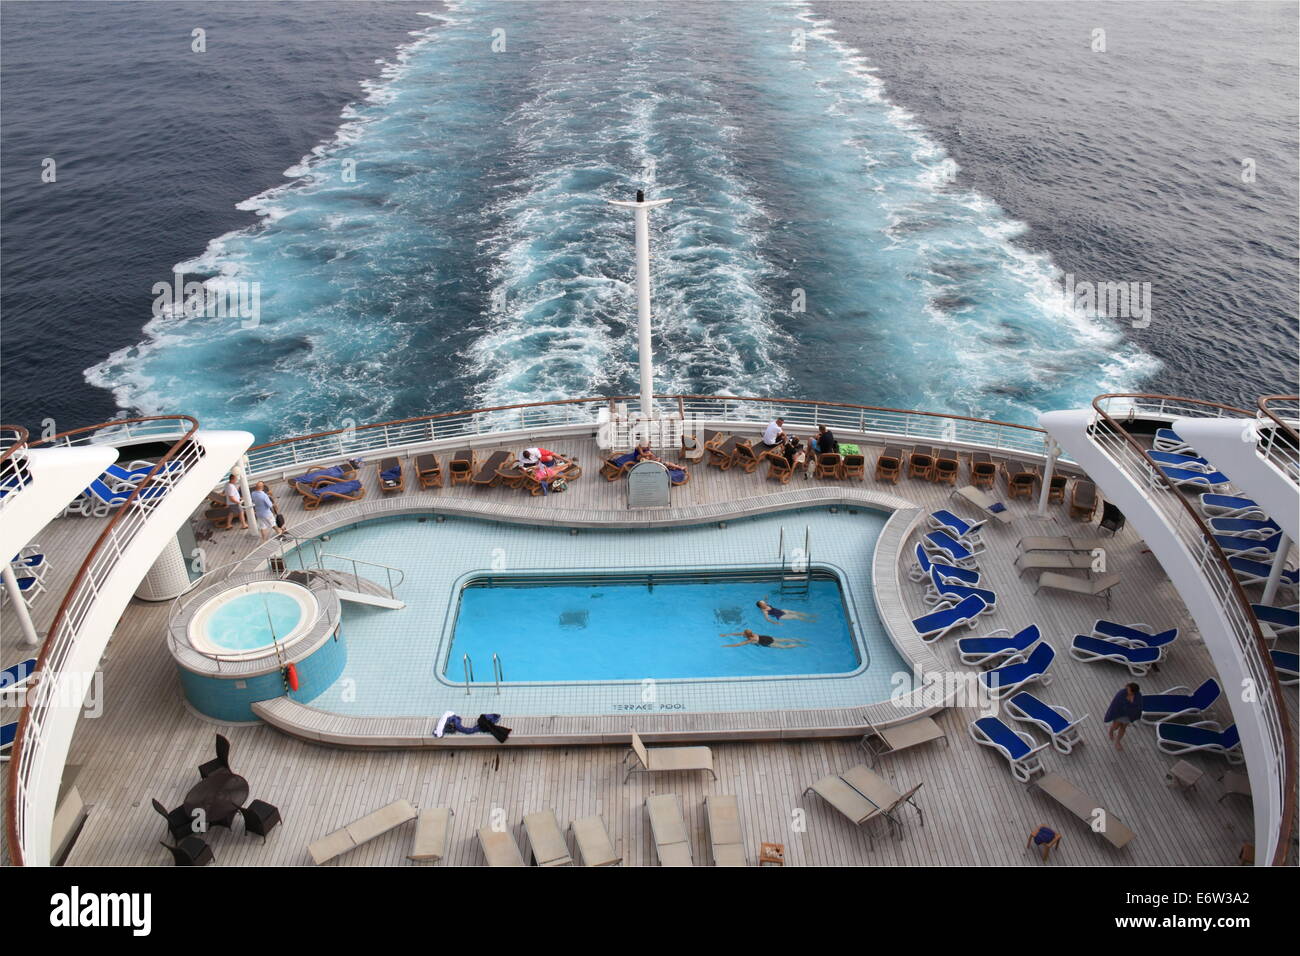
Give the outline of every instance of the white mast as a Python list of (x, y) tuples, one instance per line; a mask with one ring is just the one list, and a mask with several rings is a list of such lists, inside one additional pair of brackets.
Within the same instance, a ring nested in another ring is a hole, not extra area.
[(635, 202), (609, 200), (611, 205), (633, 209), (635, 216), (635, 234), (636, 252), (639, 344), (638, 353), (641, 405), (641, 415), (646, 418), (656, 418), (653, 385), (653, 358), (651, 340), (651, 309), (648, 210), (670, 203), (672, 199), (645, 200), (643, 190), (638, 190)]

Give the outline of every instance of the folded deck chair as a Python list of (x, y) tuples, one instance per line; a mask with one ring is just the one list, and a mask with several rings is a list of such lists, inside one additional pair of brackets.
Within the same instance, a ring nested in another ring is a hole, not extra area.
[(1071, 536), (1031, 536), (1020, 539), (1017, 546), (1021, 552), (1040, 551), (1068, 551), (1089, 552), (1106, 547), (1107, 542), (1102, 539), (1094, 538), (1083, 538)]
[(901, 824), (894, 814), (905, 803), (910, 803), (923, 820), (923, 813), (913, 798), (924, 784), (919, 784), (904, 793), (899, 793), (881, 777), (866, 766), (858, 765), (840, 774), (831, 774), (815, 782), (803, 791), (805, 796), (810, 790), (815, 793), (856, 826), (861, 826), (873, 819), (884, 817), (896, 830), (901, 840)]
[(1255, 615), (1257, 620), (1270, 626), (1275, 637), (1283, 637), (1293, 634), (1300, 633), (1300, 612), (1290, 608), (1259, 604), (1251, 604), (1251, 608)]
[(984, 546), (971, 543), (969, 546), (958, 541), (945, 531), (933, 531), (924, 535), (921, 542), (931, 554), (942, 554), (953, 564), (969, 568), (975, 568), (977, 556), (985, 551)]
[(1080, 595), (1105, 598), (1108, 608), (1110, 605), (1110, 591), (1122, 581), (1122, 576), (1117, 573), (1110, 573), (1092, 580), (1046, 571), (1040, 574), (1034, 593), (1044, 588), (1063, 591)]
[(1061, 570), (1091, 570), (1094, 559), (1091, 553), (1070, 551), (1066, 552), (1033, 552), (1020, 552), (1013, 564), (1021, 577), (1028, 571)]
[(965, 544), (979, 544), (981, 540), (981, 530), (988, 521), (982, 520), (971, 522), (965, 520), (947, 510), (940, 510), (931, 513), (927, 519), (928, 527), (938, 531), (945, 531)]
[(1206, 459), (1201, 457), (1157, 450), (1147, 451), (1148, 456), (1159, 465), (1172, 467), (1205, 473), (1211, 472), (1215, 470)]
[(579, 853), (584, 867), (596, 867), (622, 865), (622, 858), (617, 853), (602, 819), (598, 814), (577, 819), (571, 822), (570, 827), (573, 832)]
[(624, 784), (633, 772), (682, 772), (707, 770), (716, 781), (717, 776), (714, 770), (711, 749), (705, 746), (685, 747), (659, 747), (647, 748), (634, 730), (631, 733), (631, 746), (624, 758), (625, 764), (629, 756), (635, 756), (636, 762), (626, 770)]
[(1252, 517), (1263, 519), (1268, 517), (1261, 507), (1252, 498), (1211, 493), (1203, 493), (1199, 496), (1201, 513), (1209, 517), (1232, 517), (1243, 518)]
[(513, 835), (506, 829), (498, 830), (488, 826), (478, 829), (478, 838), (485, 858), (490, 867), (523, 867), (527, 865)]
[(1275, 554), (1283, 538), (1283, 533), (1279, 532), (1270, 537), (1263, 539), (1217, 534), (1212, 536), (1226, 556), (1269, 557)]
[(1271, 650), (1270, 656), (1280, 684), (1287, 686), (1296, 685), (1300, 680), (1300, 656), (1295, 653), (1278, 650)]
[(419, 810), (411, 850), (407, 858), (413, 861), (439, 861), (445, 854), (448, 834), (453, 811), (449, 808), (426, 808)]
[(402, 798), (359, 819), (332, 833), (328, 834), (309, 845), (308, 851), (318, 866), (417, 817), (417, 810), (406, 800)]
[(740, 822), (737, 798), (733, 795), (710, 795), (705, 798), (706, 820), (712, 863), (716, 866), (746, 866), (747, 862)]
[(1014, 730), (997, 717), (991, 716), (979, 718), (969, 724), (970, 735), (980, 745), (989, 747), (1000, 753), (1007, 760), (1012, 777), (1022, 783), (1029, 783), (1037, 775), (1046, 771), (1038, 754), (1048, 747), (1049, 743), (1036, 744), (1031, 735)]
[(573, 861), (569, 853), (563, 830), (560, 826), (553, 810), (545, 809), (525, 816), (523, 822), (529, 843), (531, 857), (539, 867), (550, 867), (572, 865)]
[(1122, 848), (1135, 837), (1134, 833), (1098, 801), (1061, 776), (1049, 772), (1036, 782), (1036, 787), (1089, 826), (1092, 831), (1100, 834), (1116, 848)]
[(1015, 720), (1035, 725), (1049, 735), (1052, 746), (1061, 754), (1070, 754), (1075, 746), (1083, 742), (1077, 728), (1090, 714), (1086, 714), (1077, 718), (1064, 706), (1045, 703), (1031, 693), (1022, 691), (1009, 698), (1004, 705), (1008, 716)]
[(657, 857), (661, 866), (694, 866), (685, 824), (678, 796), (674, 794), (661, 794), (647, 798), (646, 806), (650, 821)]
[(443, 487), (443, 474), (441, 465), (436, 455), (429, 453), (417, 455), (415, 462), (416, 474), (421, 488)]
[(908, 572), (909, 579), (916, 583), (929, 580), (932, 568), (938, 568), (942, 577), (948, 580), (967, 585), (979, 585), (980, 573), (974, 570), (963, 568), (941, 562), (933, 561), (919, 542), (914, 549), (915, 559)]
[(1157, 450), (1186, 454), (1192, 451), (1191, 446), (1179, 436), (1174, 430), (1167, 428), (1161, 428), (1156, 431), (1153, 441), (1153, 445)]
[(984, 601), (987, 607), (984, 613), (993, 614), (997, 608), (997, 594), (989, 589), (951, 583), (944, 578), (937, 567), (932, 567), (931, 581), (924, 599), (927, 604), (938, 606), (952, 606), (973, 595)]
[(1069, 654), (1072, 658), (1084, 663), (1092, 663), (1100, 661), (1108, 661), (1126, 666), (1133, 676), (1144, 676), (1152, 666), (1158, 664), (1162, 654), (1161, 648), (1136, 647), (1087, 635), (1077, 635), (1073, 638)]
[(1178, 628), (1172, 628), (1153, 634), (1148, 626), (1142, 623), (1131, 626), (1120, 624), (1099, 618), (1094, 624), (1092, 636), (1137, 647), (1163, 647), (1172, 643), (1177, 639), (1179, 632)]
[(1072, 519), (1090, 522), (1095, 515), (1098, 501), (1097, 487), (1092, 481), (1080, 478), (1075, 480), (1072, 487), (1069, 512)]
[(938, 610), (913, 620), (912, 625), (923, 642), (932, 643), (938, 640), (954, 629), (963, 625), (973, 627), (978, 616), (988, 608), (985, 602), (975, 594), (965, 598), (955, 606)]
[(1214, 753), (1223, 756), (1229, 763), (1238, 764), (1245, 761), (1241, 753), (1240, 740), (1235, 723), (1224, 729), (1216, 721), (1206, 720), (1188, 724), (1161, 721), (1156, 724), (1158, 748), (1165, 753), (1176, 756), (1194, 752)]
[(1047, 671), (1055, 657), (1055, 650), (1045, 641), (1040, 641), (1027, 654), (1022, 652), (1013, 656), (1003, 666), (978, 674), (979, 684), (995, 699), (1000, 700), (1007, 698), (1030, 683), (1038, 682), (1045, 686), (1052, 684), (1053, 678)]
[(1001, 524), (1009, 524), (1012, 519), (1011, 513), (1004, 503), (985, 493), (973, 484), (952, 490), (949, 496), (950, 500), (955, 497), (964, 500), (991, 518), (996, 518)]
[(388, 494), (404, 491), (405, 487), (405, 473), (400, 460), (394, 457), (388, 457), (380, 460), (376, 467), (378, 484), (381, 493)]
[(1230, 486), (1231, 482), (1229, 478), (1218, 471), (1204, 472), (1170, 466), (1158, 466), (1162, 473), (1172, 485), (1178, 488), (1195, 488), (1199, 487), (1222, 488)]
[(985, 663), (1010, 657), (1026, 650), (1041, 639), (1041, 632), (1038, 624), (1031, 624), (1014, 634), (1007, 628), (998, 629), (983, 637), (971, 637), (958, 639), (957, 648), (964, 664), (977, 666)]
[(314, 510), (324, 503), (335, 501), (359, 501), (365, 497), (365, 489), (359, 480), (350, 481), (318, 486), (314, 491), (303, 490), (304, 503), (303, 507), (307, 510)]
[(1262, 519), (1227, 517), (1214, 517), (1209, 519), (1208, 523), (1212, 532), (1219, 534), (1258, 538), (1270, 537), (1280, 530), (1280, 526), (1270, 519)]
[[(1270, 564), (1256, 561), (1240, 556), (1235, 556), (1228, 559), (1229, 564), (1241, 584), (1245, 585), (1260, 584), (1266, 584), (1272, 569)], [(1284, 568), (1279, 579), (1280, 583), (1294, 591), (1300, 581), (1300, 571), (1289, 568)]]
[(878, 458), (875, 471), (875, 480), (880, 481), (888, 481), (895, 484), (900, 480), (903, 460), (903, 453), (900, 447), (888, 445)]
[(1191, 716), (1200, 716), (1221, 697), (1221, 687), (1214, 678), (1208, 678), (1194, 691), (1188, 694), (1189, 688), (1184, 685), (1177, 685), (1158, 694), (1142, 695), (1142, 721), (1148, 723), (1156, 723), (1163, 720)]

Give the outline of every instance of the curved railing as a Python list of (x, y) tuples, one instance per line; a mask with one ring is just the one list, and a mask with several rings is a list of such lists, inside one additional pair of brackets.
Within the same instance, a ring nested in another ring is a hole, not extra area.
[[(639, 401), (633, 396), (606, 396), (519, 404), (444, 413), (332, 430), (255, 446), (248, 451), (249, 475), (256, 475), (320, 461), (367, 455), (443, 440), (584, 424), (595, 425), (600, 409), (639, 411)], [(1041, 428), (969, 417), (840, 403), (777, 398), (689, 395), (656, 395), (661, 411), (681, 413), (682, 419), (724, 423), (759, 424), (781, 414), (795, 427), (827, 427), (908, 440), (971, 444), (1042, 456), (1046, 434)]]
[(1296, 760), (1289, 715), (1268, 649), (1245, 592), (1204, 520), (1184, 495), (1171, 485), (1143, 446), (1122, 426), (1140, 418), (1231, 417), (1250, 421), (1254, 413), (1219, 404), (1178, 397), (1154, 395), (1110, 394), (1096, 397), (1092, 404), (1098, 416), (1089, 429), (1090, 436), (1137, 485), (1145, 490), (1149, 500), (1192, 557), (1217, 604), (1222, 610), (1247, 672), (1259, 690), (1271, 759), (1279, 771), (1276, 777), (1278, 805), (1282, 807), (1279, 838), (1272, 865), (1285, 863), (1295, 816)]
[[(21, 713), (11, 753), (6, 801), (6, 828), (11, 860), (20, 866), (25, 859), (28, 784), (42, 761), (42, 729), (54, 715), (56, 703), (49, 688), (55, 686), (102, 585), (115, 568), (125, 550), (166, 495), (140, 497), (143, 488), (165, 488), (185, 474), (204, 454), (194, 437), (200, 425), (192, 416), (155, 417), (110, 422), (56, 435), (42, 443), (76, 444), (91, 441), (91, 433), (99, 429), (112, 429), (115, 440), (124, 425), (171, 421), (170, 435), (181, 434), (108, 521), (64, 595), (38, 655), (35, 669)], [(150, 425), (145, 431), (159, 433)]]
[(26, 429), (20, 426), (8, 425), (0, 425), (0, 508), (10, 498), (13, 493), (26, 486), (30, 477), (20, 452), (27, 448), (29, 435)]
[(1258, 398), (1257, 451), (1275, 466), (1295, 484), (1300, 485), (1300, 435), (1296, 430), (1300, 417), (1300, 396), (1271, 395)]

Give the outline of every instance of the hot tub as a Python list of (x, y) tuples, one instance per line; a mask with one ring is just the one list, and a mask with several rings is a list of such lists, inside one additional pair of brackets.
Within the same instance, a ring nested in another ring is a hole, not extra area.
[(246, 660), (268, 655), (277, 641), (283, 647), (310, 629), (320, 612), (316, 599), (306, 587), (284, 581), (261, 581), (232, 588), (213, 597), (201, 606), (188, 625), (188, 638), (191, 646), (202, 653), (230, 660)]

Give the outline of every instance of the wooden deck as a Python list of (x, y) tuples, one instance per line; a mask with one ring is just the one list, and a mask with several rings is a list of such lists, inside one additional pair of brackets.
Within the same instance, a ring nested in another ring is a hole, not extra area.
[[(1056, 505), (1041, 520), (1024, 501), (1013, 504), (1014, 523), (986, 531), (990, 551), (979, 563), (1001, 606), (982, 631), (1037, 622), (1058, 652), (1054, 683), (1039, 696), (1091, 716), (1082, 729), (1085, 745), (1069, 756), (1044, 751), (1044, 764), (1088, 792), (1138, 834), (1127, 848), (1117, 851), (1037, 790), (1014, 782), (1000, 757), (969, 739), (970, 707), (953, 707), (937, 715), (949, 740), (885, 758), (877, 767), (900, 790), (924, 781), (917, 800), (925, 811), (924, 825), (905, 807), (905, 839), (894, 841), (882, 824), (859, 831), (804, 788), (824, 775), (866, 760), (856, 740), (713, 743), (718, 781), (705, 774), (636, 775), (624, 786), (621, 747), (486, 747), (437, 752), (341, 750), (293, 739), (266, 725), (221, 726), (188, 710), (163, 635), (169, 605), (134, 602), (121, 621), (104, 662), (104, 715), (80, 721), (68, 762), (90, 814), (67, 862), (84, 865), (159, 865), (170, 860), (158, 841), (164, 830), (149, 798), (174, 807), (198, 778), (196, 766), (211, 757), (215, 730), (232, 739), (232, 766), (249, 780), (252, 795), (279, 806), (286, 822), (266, 842), (218, 830), (211, 841), (219, 865), (304, 865), (309, 841), (396, 799), (455, 809), (446, 865), (482, 864), (475, 832), (499, 806), (523, 846), (522, 815), (549, 806), (565, 826), (575, 817), (599, 812), (629, 865), (655, 863), (644, 802), (653, 793), (680, 793), (697, 865), (707, 861), (703, 797), (710, 793), (736, 793), (751, 864), (762, 841), (785, 843), (789, 865), (1042, 865), (1023, 845), (1033, 827), (1044, 822), (1065, 836), (1051, 864), (1229, 864), (1252, 836), (1249, 800), (1225, 793), (1216, 776), (1227, 766), (1217, 758), (1189, 758), (1208, 772), (1193, 793), (1166, 788), (1165, 771), (1175, 760), (1158, 753), (1151, 727), (1133, 727), (1122, 754), (1108, 747), (1100, 715), (1128, 672), (1108, 664), (1083, 665), (1065, 656), (1071, 636), (1099, 617), (1185, 629), (1160, 673), (1141, 680), (1145, 690), (1198, 682), (1213, 673), (1208, 655), (1168, 580), (1131, 530), (1120, 533), (1108, 549), (1108, 564), (1125, 575), (1109, 613), (1101, 600), (1047, 593), (1034, 597), (1031, 575), (1019, 579), (1011, 563), (1019, 537), (1037, 534), (1094, 534)], [(304, 512), (299, 497), (273, 486), (293, 532), (306, 534), (388, 512), (435, 509), (521, 520), (605, 522), (696, 521), (781, 506), (781, 492), (816, 483), (796, 477), (789, 489), (754, 475), (693, 465), (691, 484), (675, 490), (671, 511), (627, 513), (622, 486), (599, 478), (594, 441), (560, 438), (543, 444), (581, 457), (586, 474), (563, 495), (537, 499), (509, 489), (465, 487), (418, 491), (411, 476), (404, 494), (380, 497), (373, 463), (362, 474), (369, 493), (363, 502)], [(71, 575), (100, 523), (85, 519), (60, 519), (42, 540), (57, 563), (50, 573)], [(341, 857), (338, 865), (406, 865), (413, 823)], [(255, 533), (234, 530), (204, 541), (209, 568), (244, 557), (259, 544)], [(946, 505), (949, 488), (905, 479), (897, 486), (877, 486), (869, 478), (863, 487), (902, 497), (927, 511)], [(37, 628), (46, 627), (61, 594), (58, 580), (37, 604)], [(908, 613), (922, 613), (921, 588), (903, 579), (900, 597)], [(739, 719), (736, 715), (691, 715), (704, 732)], [(19, 654), (11, 620), (2, 626), (6, 665)], [(947, 667), (961, 672), (951, 637), (934, 652)], [(619, 718), (630, 727), (648, 718)]]

